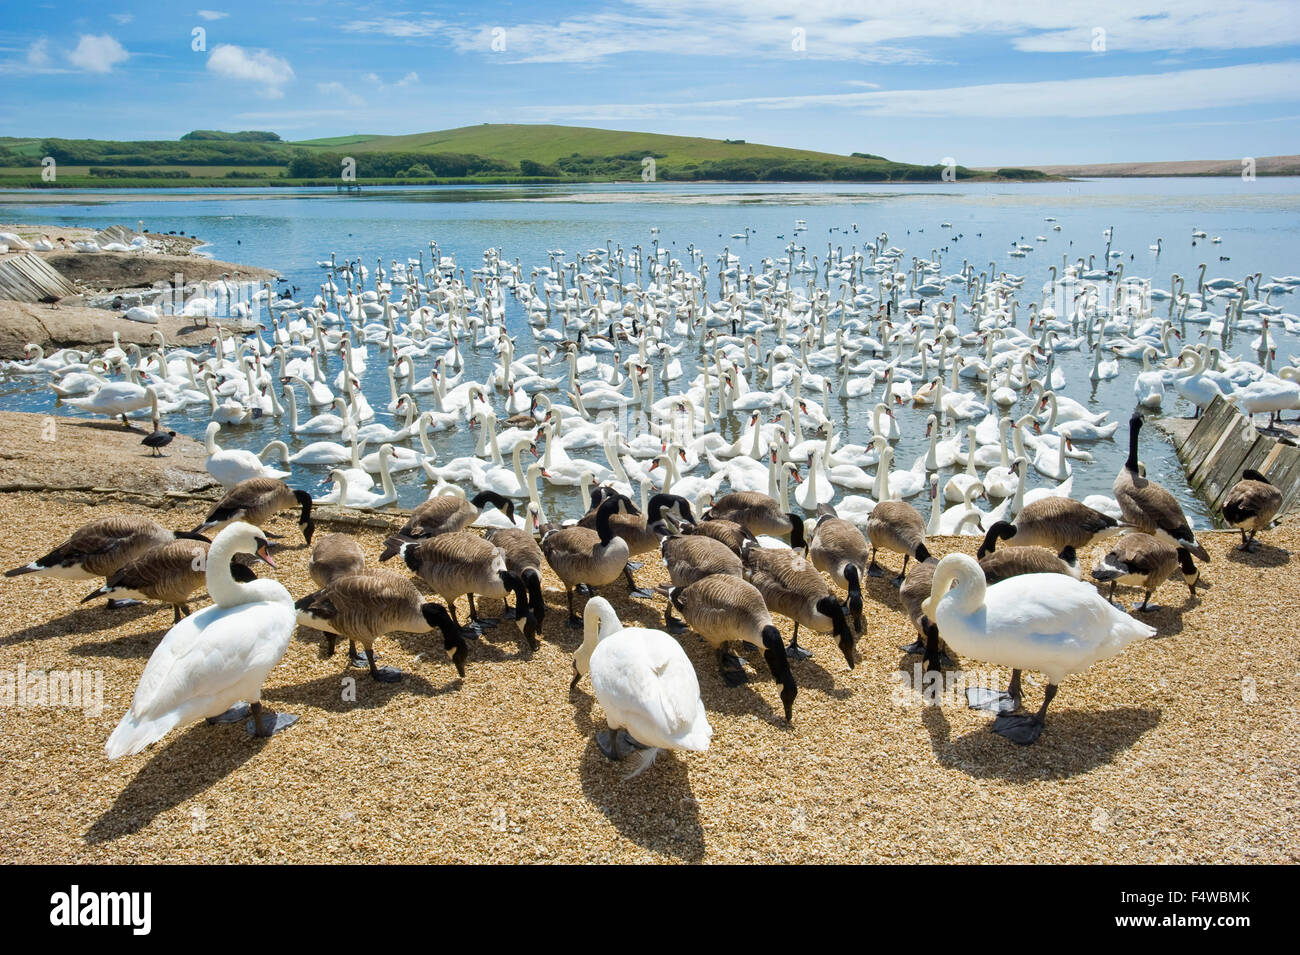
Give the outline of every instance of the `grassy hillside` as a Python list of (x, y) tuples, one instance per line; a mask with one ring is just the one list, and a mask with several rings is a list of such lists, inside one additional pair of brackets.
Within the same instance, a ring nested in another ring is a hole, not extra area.
[(334, 150), (344, 144), (359, 152), (448, 152), (472, 154), (515, 163), (527, 159), (549, 164), (570, 155), (605, 156), (632, 153), (657, 156), (661, 165), (681, 165), (727, 159), (761, 158), (845, 162), (849, 157), (828, 153), (722, 140), (572, 126), (507, 124), (483, 124), (446, 130), (397, 136), (362, 136), (306, 141), (295, 145)]
[[(866, 153), (849, 156), (735, 141), (554, 125), (487, 124), (400, 136), (350, 135), (288, 143), (267, 132), (194, 131), (177, 141), (105, 141), (0, 137), (0, 187), (84, 187), (312, 185), (337, 185), (345, 158), (354, 159), (357, 182), (369, 184), (641, 181), (645, 157), (653, 157), (657, 180), (790, 182), (795, 181), (940, 181), (942, 167), (899, 163)], [(1008, 169), (982, 173), (958, 167), (959, 179), (1043, 179), (1042, 173)], [(40, 162), (45, 155), (56, 158), (58, 174), (55, 182), (41, 181)]]

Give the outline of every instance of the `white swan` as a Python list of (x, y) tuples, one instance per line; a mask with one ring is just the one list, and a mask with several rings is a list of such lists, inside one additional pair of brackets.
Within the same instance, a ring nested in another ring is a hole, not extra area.
[(392, 446), (386, 444), (381, 447), (379, 454), (380, 473), (383, 491), (378, 493), (356, 486), (354, 481), (350, 487), (348, 472), (342, 469), (331, 470), (331, 477), (334, 487), (332, 491), (314, 500), (316, 504), (336, 503), (344, 507), (379, 509), (396, 502), (398, 497), (391, 475), (389, 463), (393, 451)]
[(267, 466), (262, 457), (272, 450), (281, 451), (282, 461), (287, 454), (287, 448), (283, 442), (270, 442), (260, 455), (245, 449), (221, 449), (216, 443), (216, 437), (221, 427), (220, 422), (210, 421), (205, 432), (206, 470), (227, 489), (245, 480), (258, 477), (285, 478), (290, 476), (290, 471), (283, 471)]
[(253, 554), (274, 567), (263, 532), (248, 523), (234, 522), (223, 529), (209, 547), (205, 586), (215, 603), (181, 620), (164, 636), (145, 666), (130, 707), (106, 742), (105, 751), (109, 760), (137, 753), (179, 725), (199, 719), (221, 717), (236, 703), (248, 701), (256, 735), (268, 736), (297, 719), (265, 711), (260, 704), (261, 688), (271, 669), (283, 658), (297, 623), (292, 596), (278, 581), (263, 579), (238, 584), (230, 574), (230, 559), (237, 553)]
[[(948, 554), (936, 566), (930, 596), (923, 605), (924, 613), (935, 622), (944, 641), (961, 655), (1013, 669), (1011, 686), (1005, 698), (992, 702), (992, 707), (1001, 711), (993, 730), (1020, 744), (1033, 743), (1041, 734), (1047, 709), (1062, 680), (1120, 652), (1131, 642), (1153, 636), (1156, 630), (1112, 606), (1092, 586), (1062, 574), (1032, 574), (1016, 576), (988, 586), (979, 563), (966, 554)], [(1020, 707), (1020, 671), (1027, 669), (1042, 672), (1048, 679), (1043, 705), (1035, 715), (1005, 715)]]
[(704, 709), (694, 668), (679, 643), (663, 631), (638, 627), (624, 628), (607, 599), (593, 596), (584, 609), (584, 641), (574, 657), (574, 688), (584, 675), (589, 675), (594, 695), (604, 710), (609, 731), (596, 735), (597, 744), (609, 759), (621, 759), (629, 747), (636, 751), (634, 767), (626, 778), (635, 777), (652, 765), (661, 749), (706, 752), (713, 732)]

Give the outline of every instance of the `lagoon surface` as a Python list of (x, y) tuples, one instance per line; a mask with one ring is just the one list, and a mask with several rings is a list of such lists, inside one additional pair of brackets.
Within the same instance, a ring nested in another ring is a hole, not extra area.
[[(653, 241), (689, 267), (688, 246), (702, 250), (710, 267), (710, 301), (716, 300), (717, 257), (727, 248), (747, 271), (766, 257), (782, 258), (792, 240), (824, 264), (828, 246), (860, 250), (881, 233), (906, 252), (899, 269), (906, 272), (913, 256), (941, 260), (944, 276), (961, 271), (963, 262), (1025, 277), (1018, 297), (1022, 330), (1030, 303), (1042, 303), (1050, 266), (1093, 256), (1102, 265), (1109, 227), (1127, 277), (1149, 278), (1154, 288), (1170, 289), (1172, 273), (1180, 273), (1193, 293), (1202, 262), (1208, 279), (1300, 274), (1300, 178), (1095, 180), (1034, 184), (601, 184), (570, 186), (373, 188), (348, 197), (329, 189), (198, 191), (39, 191), (0, 194), (0, 221), (103, 227), (117, 223), (158, 232), (183, 231), (206, 240), (202, 251), (219, 259), (273, 268), (283, 274), (298, 301), (310, 302), (327, 275), (317, 261), (358, 259), (372, 270), (425, 252), (432, 240), (467, 273), (482, 266), (484, 249), (498, 248), (504, 262), (520, 261), (526, 282), (533, 268), (551, 265), (551, 250), (563, 249), (566, 263), (585, 250), (638, 246), (648, 255)], [(1068, 378), (1063, 393), (1122, 422), (1116, 438), (1082, 446), (1096, 457), (1092, 464), (1076, 462), (1072, 497), (1107, 493), (1127, 451), (1126, 434), (1138, 361), (1120, 360), (1120, 377), (1094, 384), (1087, 378), (1093, 356), (1086, 350), (1058, 352), (1057, 365)], [(1188, 489), (1172, 448), (1156, 428), (1144, 430), (1141, 453), (1149, 474), (1177, 494), (1194, 526), (1211, 526), (1209, 511)], [(881, 394), (880, 384), (870, 396), (826, 403), (847, 444), (869, 442), (871, 409)], [(0, 408), (48, 412), (57, 406), (44, 378), (0, 378)], [(259, 449), (273, 437), (284, 437), (292, 450), (307, 443), (270, 418), (222, 430), (221, 445)], [(907, 467), (926, 449), (925, 423), (929, 410), (897, 407), (902, 433), (894, 468)], [(389, 392), (386, 356), (372, 343), (363, 388), (385, 423)], [(536, 351), (523, 309), (508, 292), (506, 325), (517, 342), (517, 358)], [(441, 460), (472, 452), (472, 436), (463, 428), (433, 437)], [(165, 426), (201, 438), (208, 416), (206, 405), (168, 416)], [(421, 470), (396, 475), (403, 507), (422, 501), (430, 488)], [(551, 516), (577, 516), (574, 488), (544, 488), (543, 499)], [(1300, 343), (1277, 319), (1271, 330), (1278, 341), (1275, 367), (1291, 363)], [(485, 378), (493, 364), (492, 349), (465, 347), (467, 377)], [(327, 487), (327, 468), (296, 467), (293, 483), (318, 494)], [(1229, 342), (1228, 353), (1257, 361), (1244, 331)], [(1189, 415), (1192, 406), (1167, 389), (1164, 414)], [(682, 351), (684, 387), (696, 373), (694, 343)], [(1207, 326), (1187, 322), (1183, 341), (1195, 345)], [(1299, 311), (1287, 293), (1269, 299), (1286, 313)], [(969, 304), (966, 288), (953, 283), (944, 296)], [(1017, 241), (1033, 247), (1023, 258), (1008, 255)], [(969, 332), (972, 319), (959, 309), (957, 326)], [(1030, 488), (1051, 483), (1030, 469)], [(427, 376), (432, 359), (417, 362), (416, 375)], [(1032, 400), (1022, 399), (1012, 416), (1032, 410)], [(1167, 314), (1169, 302), (1153, 302), (1155, 317)], [(1192, 240), (1194, 229), (1223, 241)], [(924, 496), (912, 499), (925, 515), (929, 506)], [(1227, 300), (1216, 300), (1211, 309), (1221, 316)], [(807, 231), (795, 233), (795, 219), (806, 219)], [(546, 373), (566, 379), (565, 364)], [(749, 229), (748, 240), (729, 237)], [(1161, 253), (1148, 250), (1162, 237)], [(734, 421), (722, 432), (734, 438)]]

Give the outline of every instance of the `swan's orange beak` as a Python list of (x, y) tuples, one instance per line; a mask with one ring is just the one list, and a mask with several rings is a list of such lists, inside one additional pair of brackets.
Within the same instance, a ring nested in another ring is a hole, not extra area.
[(268, 564), (271, 568), (276, 568), (276, 564), (269, 552), (269, 544), (266, 540), (259, 538), (255, 556)]

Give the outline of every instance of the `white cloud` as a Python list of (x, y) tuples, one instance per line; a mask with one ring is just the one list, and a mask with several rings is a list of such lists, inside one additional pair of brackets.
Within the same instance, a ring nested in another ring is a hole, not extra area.
[(49, 43), (47, 38), (41, 37), (29, 45), (27, 52), (27, 64), (35, 68), (49, 67), (51, 60), (49, 53)]
[(317, 89), (320, 93), (353, 106), (365, 106), (365, 100), (353, 90), (338, 80), (317, 84)]
[(1170, 113), (1300, 100), (1300, 62), (1292, 61), (1160, 73), (1015, 83), (987, 84), (937, 89), (879, 90), (859, 92), (655, 103), (536, 106), (524, 110), (536, 121), (581, 119), (606, 122), (680, 115), (686, 111), (734, 108), (777, 110), (832, 108), (873, 116), (895, 116), (921, 120), (940, 119), (1051, 117), (1063, 119)]
[(126, 25), (130, 23), (134, 20), (134, 15), (130, 13), (115, 13), (110, 15), (111, 19), (120, 25)]
[(398, 81), (395, 85), (399, 87), (406, 87), (419, 83), (419, 77), (417, 73), (412, 71), (404, 75), (402, 79)]
[(295, 74), (288, 61), (263, 49), (248, 50), (234, 44), (220, 44), (213, 49), (207, 61), (207, 70), (223, 77), (260, 85), (262, 94), (270, 98), (280, 98), (283, 94), (282, 87), (293, 79)]
[(204, 20), (211, 21), (219, 20), (229, 16), (227, 12), (203, 9), (197, 10), (197, 15)]
[(116, 64), (127, 59), (130, 54), (117, 40), (108, 34), (98, 35), (80, 34), (77, 47), (68, 54), (68, 59), (74, 66), (90, 72), (105, 73), (110, 72)]
[(432, 19), (418, 19), (406, 17), (380, 17), (372, 19), (347, 21), (342, 25), (345, 31), (351, 32), (374, 33), (396, 38), (419, 38), (435, 36), (443, 32), (446, 25), (443, 21)]
[[(934, 62), (935, 55), (921, 48), (922, 41), (953, 40), (977, 36), (1002, 38), (1017, 51), (1093, 55), (1094, 29), (1105, 30), (1106, 52), (1251, 49), (1300, 43), (1300, 16), (1295, 16), (1294, 0), (1182, 0), (1175, 6), (1167, 0), (992, 0), (872, 0), (828, 0), (795, 8), (786, 0), (749, 0), (740, 8), (731, 0), (626, 0), (620, 9), (576, 17), (467, 27), (420, 15), (388, 16), (346, 22), (342, 29), (410, 40), (443, 37), (459, 52), (501, 56), (492, 43), (497, 26), (505, 30), (505, 55), (518, 62), (594, 62), (625, 54), (752, 58), (757, 57), (913, 64)], [(792, 48), (794, 29), (802, 30), (803, 50)]]

